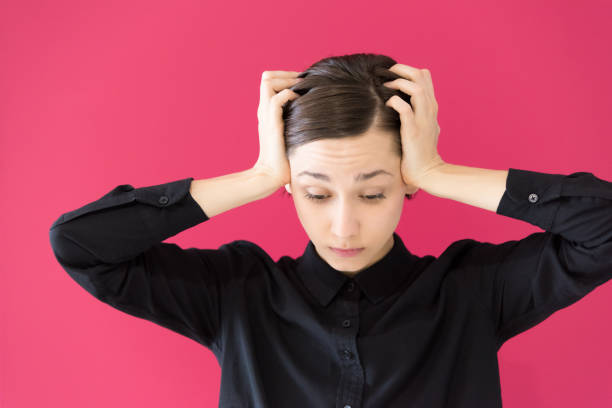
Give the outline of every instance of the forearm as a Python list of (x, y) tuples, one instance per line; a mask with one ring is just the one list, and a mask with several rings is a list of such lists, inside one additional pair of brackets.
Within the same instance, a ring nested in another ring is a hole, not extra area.
[(103, 196), (74, 210), (66, 212), (59, 216), (50, 228), (49, 235), (51, 246), (60, 264), (71, 267), (74, 272), (78, 269), (87, 270), (86, 275), (100, 273), (99, 265), (119, 264), (135, 258), (156, 244), (204, 221), (205, 216), (195, 201), (188, 195), (190, 184), (194, 179), (190, 177), (160, 184), (136, 188), (128, 184), (118, 185)]
[(213, 178), (193, 180), (190, 189), (190, 194), (206, 214), (209, 218), (216, 215), (237, 207), (266, 197), (275, 192), (279, 187), (270, 177), (252, 168), (250, 169), (221, 176)]
[(508, 170), (495, 170), (464, 166), (446, 163), (434, 170), (421, 180), (419, 188), (435, 196), (450, 199), (495, 212), (506, 189), (506, 181), (508, 174)]

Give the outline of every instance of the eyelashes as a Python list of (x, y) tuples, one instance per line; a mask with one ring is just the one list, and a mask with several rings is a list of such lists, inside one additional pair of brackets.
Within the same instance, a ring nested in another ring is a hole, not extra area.
[[(368, 195), (364, 196), (366, 201), (375, 202), (386, 198), (385, 194), (380, 193), (382, 194), (372, 195)], [(327, 197), (323, 195), (316, 195), (308, 193), (305, 193), (305, 197), (316, 202), (320, 202), (324, 201)]]

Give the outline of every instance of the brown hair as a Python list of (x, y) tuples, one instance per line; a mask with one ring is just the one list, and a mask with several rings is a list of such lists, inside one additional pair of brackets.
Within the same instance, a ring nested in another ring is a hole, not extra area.
[[(300, 145), (320, 139), (353, 137), (367, 132), (371, 127), (395, 134), (395, 152), (402, 157), (400, 130), (401, 123), (398, 112), (384, 104), (392, 95), (397, 95), (410, 104), (410, 95), (394, 89), (386, 87), (381, 84), (401, 77), (387, 69), (396, 64), (395, 60), (385, 55), (368, 53), (357, 53), (347, 55), (327, 57), (316, 62), (297, 76), (305, 79), (289, 88), (300, 96), (293, 100), (287, 101), (283, 107), (284, 135), (287, 158)], [(406, 199), (412, 199), (415, 194), (406, 194)]]

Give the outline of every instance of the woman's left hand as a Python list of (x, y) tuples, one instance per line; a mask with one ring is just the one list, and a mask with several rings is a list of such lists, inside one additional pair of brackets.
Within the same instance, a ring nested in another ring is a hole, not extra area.
[(399, 113), (401, 124), (400, 130), (402, 149), (401, 170), (403, 181), (412, 189), (411, 193), (416, 192), (421, 186), (421, 180), (433, 170), (445, 164), (437, 150), (438, 136), (441, 131), (437, 121), (438, 105), (434, 95), (434, 90), (430, 72), (426, 69), (419, 69), (402, 64), (394, 64), (389, 70), (402, 77), (382, 84), (390, 88), (397, 89), (410, 95), (410, 104), (395, 94), (387, 100), (385, 105), (391, 107)]

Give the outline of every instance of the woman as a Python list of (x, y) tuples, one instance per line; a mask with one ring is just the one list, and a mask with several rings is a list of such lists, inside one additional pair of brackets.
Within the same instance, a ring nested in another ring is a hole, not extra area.
[[(126, 183), (86, 206), (62, 215), (51, 227), (50, 240), (58, 261), (73, 279), (96, 298), (124, 312), (151, 321), (199, 342), (214, 352), (222, 369), (220, 407), (501, 407), (497, 351), (506, 340), (530, 328), (612, 278), (612, 184), (589, 173), (549, 174), (511, 168), (507, 171), (465, 167), (444, 162), (437, 151), (437, 108), (430, 71), (399, 64), (385, 55), (355, 54), (322, 59), (303, 72), (267, 71), (262, 76), (259, 109), (259, 158), (251, 169), (215, 178), (198, 180), (191, 178), (136, 189)], [(495, 244), (465, 238), (453, 243), (438, 257), (412, 255), (395, 232), (405, 200), (420, 190), (528, 222), (545, 229), (522, 239)], [(238, 239), (214, 249), (184, 248), (162, 241), (221, 213), (271, 195), (283, 186), (292, 197), (300, 220), (310, 239), (302, 256), (273, 259), (255, 243)]]

